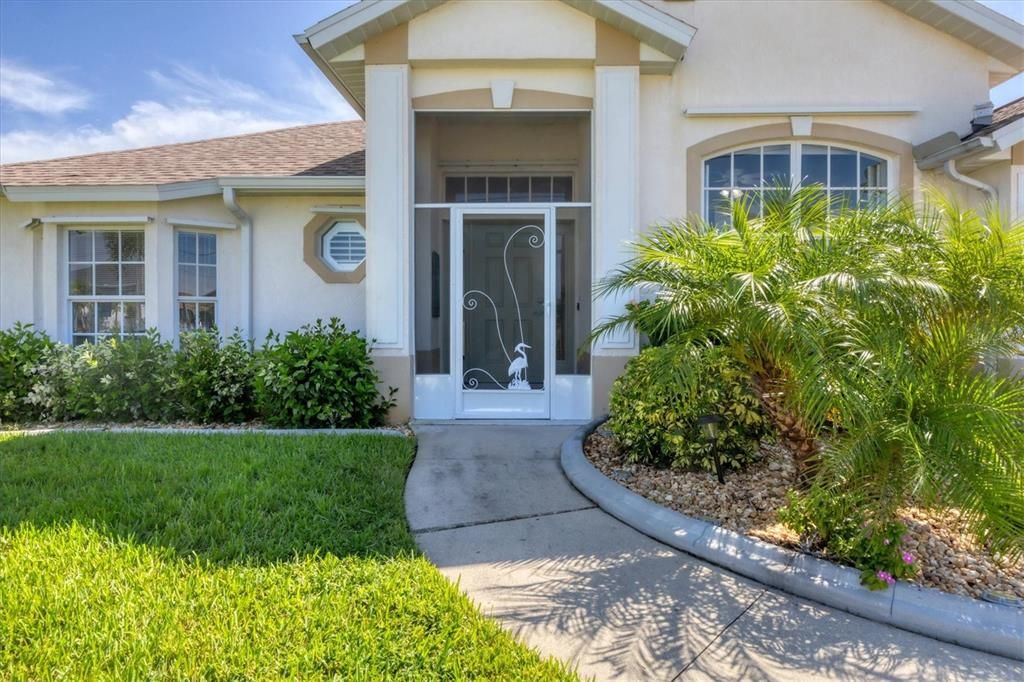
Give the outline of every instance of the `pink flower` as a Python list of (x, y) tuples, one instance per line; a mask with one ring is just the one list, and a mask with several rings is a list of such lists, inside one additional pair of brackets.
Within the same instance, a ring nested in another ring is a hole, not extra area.
[(889, 585), (894, 585), (896, 581), (893, 577), (889, 572), (880, 570), (876, 575), (879, 579), (883, 581)]
[(889, 540), (888, 538), (883, 541), (886, 546), (890, 545), (891, 543), (890, 538)]
[(913, 563), (915, 559), (913, 555), (907, 551), (902, 552), (902, 559), (905, 564), (909, 565)]

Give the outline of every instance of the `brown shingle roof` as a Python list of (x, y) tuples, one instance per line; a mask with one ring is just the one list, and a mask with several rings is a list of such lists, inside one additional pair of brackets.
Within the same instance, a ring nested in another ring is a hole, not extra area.
[(10, 186), (160, 184), (210, 179), (223, 176), (363, 176), (365, 172), (365, 148), (364, 123), (359, 120), (309, 125), (243, 135), (129, 150), (4, 165), (0, 166), (0, 184)]
[(1020, 97), (995, 109), (993, 113), (993, 122), (997, 123), (1009, 120), (1014, 120), (1024, 115), (1024, 97)]
[(1024, 118), (1024, 97), (1020, 97), (993, 110), (992, 124), (969, 133), (964, 139), (970, 139), (976, 137), (987, 135), (1021, 118)]

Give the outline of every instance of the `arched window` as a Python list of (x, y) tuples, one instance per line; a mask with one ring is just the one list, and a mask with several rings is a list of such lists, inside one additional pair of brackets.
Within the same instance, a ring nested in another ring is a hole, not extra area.
[(729, 222), (730, 204), (733, 199), (746, 198), (751, 202), (751, 214), (760, 215), (762, 198), (765, 191), (776, 187), (818, 184), (823, 187), (834, 212), (843, 207), (865, 207), (885, 204), (890, 190), (890, 172), (888, 160), (864, 151), (823, 143), (786, 143), (756, 145), (732, 151), (704, 160), (703, 168), (703, 216), (715, 225)]

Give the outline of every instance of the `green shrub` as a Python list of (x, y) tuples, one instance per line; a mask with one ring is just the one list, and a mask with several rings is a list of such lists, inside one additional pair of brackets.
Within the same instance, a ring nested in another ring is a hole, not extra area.
[(678, 344), (646, 348), (630, 361), (623, 375), (614, 383), (610, 395), (611, 417), (607, 425), (626, 449), (631, 460), (653, 465), (713, 471), (714, 465), (710, 447), (702, 435), (697, 418), (713, 412), (722, 418), (716, 448), (723, 464), (738, 469), (758, 457), (758, 441), (766, 434), (766, 421), (761, 413), (759, 400), (752, 391), (747, 377), (721, 348)]
[(600, 295), (632, 298), (636, 292), (653, 293), (645, 303), (627, 307), (623, 314), (602, 320), (592, 334), (595, 338), (624, 326), (638, 330), (657, 343), (666, 340), (724, 346), (751, 376), (780, 441), (793, 452), (801, 485), (856, 490), (874, 514), (896, 521), (900, 507), (909, 503), (959, 508), (980, 543), (1013, 559), (1024, 556), (1024, 379), (1001, 379), (978, 369), (982, 359), (1019, 355), (1024, 327), (1024, 222), (1005, 220), (994, 210), (979, 215), (933, 193), (922, 202), (895, 199), (872, 209), (834, 211), (820, 187), (764, 193), (759, 215), (751, 215), (749, 197), (732, 204), (727, 225), (711, 225), (694, 218), (652, 228), (635, 244), (632, 256), (595, 288)]
[(915, 557), (900, 546), (906, 531), (905, 526), (883, 514), (871, 514), (871, 500), (859, 494), (814, 487), (801, 494), (790, 492), (787, 503), (778, 513), (778, 520), (798, 533), (811, 548), (821, 552), (830, 559), (861, 569), (862, 583), (872, 589), (885, 589), (896, 580), (912, 577), (916, 571)]
[(58, 421), (77, 419), (120, 422), (141, 421), (171, 421), (177, 417), (173, 388), (174, 351), (170, 343), (161, 341), (155, 330), (143, 336), (121, 339), (112, 337), (95, 344), (84, 344), (76, 346), (57, 344), (45, 352), (43, 362), (36, 368), (36, 378), (29, 399), (44, 419)]
[(255, 402), (253, 390), (255, 375), (255, 360), (251, 344), (243, 339), (237, 332), (222, 342), (218, 332), (198, 330), (184, 333), (179, 337), (179, 350), (175, 357), (173, 373), (173, 389), (181, 416), (186, 420), (198, 423), (235, 423), (250, 420), (255, 416)]
[(27, 400), (35, 378), (35, 369), (43, 360), (47, 352), (54, 345), (45, 334), (34, 330), (31, 325), (18, 323), (10, 330), (0, 330), (0, 423), (14, 421), (28, 421), (39, 418), (39, 408)]
[(268, 423), (275, 426), (296, 428), (317, 427), (370, 427), (380, 424), (391, 406), (396, 389), (391, 389), (388, 397), (381, 396), (377, 389), (379, 377), (369, 356), (367, 341), (356, 333), (348, 331), (337, 317), (325, 323), (321, 320), (289, 333), (282, 339), (271, 332), (264, 348), (260, 351), (255, 385), (257, 402), (261, 416)]

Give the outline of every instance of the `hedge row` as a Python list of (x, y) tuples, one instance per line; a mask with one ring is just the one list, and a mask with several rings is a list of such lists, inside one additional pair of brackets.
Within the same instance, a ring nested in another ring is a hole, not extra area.
[(342, 427), (364, 428), (379, 425), (392, 405), (395, 388), (385, 397), (376, 389), (380, 378), (370, 359), (367, 341), (335, 319), (305, 326), (282, 337), (271, 332), (261, 348), (235, 334), (225, 339), (215, 330), (182, 333), (177, 350), (154, 331), (129, 339), (109, 338), (98, 343), (73, 346), (55, 342), (24, 324), (0, 332), (0, 423), (47, 421), (159, 422), (232, 423), (260, 420), (271, 426), (289, 428)]

